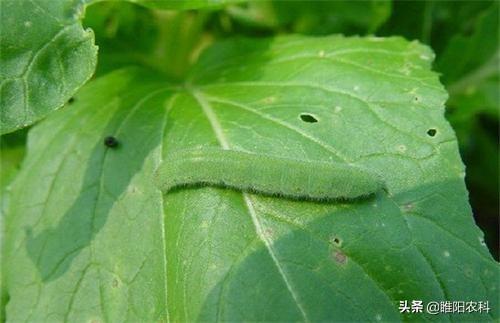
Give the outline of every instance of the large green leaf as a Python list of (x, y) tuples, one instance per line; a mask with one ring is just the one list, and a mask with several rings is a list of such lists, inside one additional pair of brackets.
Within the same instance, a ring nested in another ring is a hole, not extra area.
[[(241, 321), (310, 321), (333, 320), (339, 321), (460, 320), (483, 321), (498, 320), (498, 267), (483, 244), (482, 235), (473, 221), (463, 180), (464, 172), (453, 131), (443, 116), (446, 94), (435, 73), (429, 70), (433, 55), (427, 47), (398, 38), (283, 37), (272, 40), (235, 40), (217, 45), (204, 54), (183, 85), (171, 85), (150, 72), (133, 69), (120, 70), (92, 82), (76, 96), (75, 106), (50, 117), (30, 131), (27, 157), (12, 189), (7, 220), (7, 286), (10, 298), (6, 312), (9, 320), (73, 321)], [(353, 202), (317, 203), (262, 196), (211, 187), (177, 190), (164, 196), (153, 185), (154, 170), (176, 150), (200, 147), (220, 147), (294, 158), (352, 163), (381, 175), (388, 189), (372, 198)], [(467, 300), (490, 301), (491, 313), (451, 314), (399, 314), (399, 300)], [(104, 146), (103, 139), (112, 134), (120, 143), (115, 149)], [(311, 113), (318, 122), (304, 122), (299, 115)]]
[[(92, 30), (83, 28), (80, 21), (88, 4), (95, 1), (69, 0), (48, 1), (44, 0), (3, 0), (1, 4), (0, 81), (0, 134), (8, 133), (31, 124), (45, 117), (52, 111), (61, 107), (93, 74), (97, 58), (97, 48), (94, 44), (94, 36)], [(136, 1), (128, 0), (151, 8), (170, 9), (197, 9), (217, 7), (236, 0), (197, 0), (167, 1), (143, 0)]]

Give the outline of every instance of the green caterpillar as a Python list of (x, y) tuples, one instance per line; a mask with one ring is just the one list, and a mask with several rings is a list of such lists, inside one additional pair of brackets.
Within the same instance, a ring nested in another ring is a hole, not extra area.
[(300, 160), (238, 151), (208, 148), (210, 149), (185, 150), (179, 151), (173, 154), (159, 166), (156, 174), (157, 186), (165, 193), (174, 188), (188, 186), (207, 186), (225, 187), (267, 195), (279, 196), (295, 199), (324, 200), (353, 199), (367, 197), (384, 188), (382, 181), (376, 176), (366, 171), (351, 165), (331, 162)]

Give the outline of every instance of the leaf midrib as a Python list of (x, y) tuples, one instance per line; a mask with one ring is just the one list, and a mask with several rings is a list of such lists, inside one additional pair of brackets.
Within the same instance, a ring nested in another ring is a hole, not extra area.
[[(307, 314), (299, 300), (299, 299), (295, 290), (288, 278), (279, 261), (272, 246), (272, 243), (268, 240), (263, 232), (261, 224), (253, 205), (251, 198), (248, 193), (243, 192), (242, 194), (246, 207), (254, 225), (256, 233), (259, 238), (263, 242), (277, 269), (298, 309), (305, 321), (306, 322), (310, 322)], [(230, 143), (222, 132), (222, 128), (211, 106), (201, 92), (195, 90), (191, 90), (191, 94), (200, 106), (209, 121), (217, 140), (223, 149), (230, 149)]]

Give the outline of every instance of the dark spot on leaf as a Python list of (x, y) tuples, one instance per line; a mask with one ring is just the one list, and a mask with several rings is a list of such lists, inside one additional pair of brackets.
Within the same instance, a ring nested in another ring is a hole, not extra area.
[(434, 137), (437, 133), (437, 130), (433, 128), (432, 128), (428, 130), (427, 133), (430, 137)]
[(73, 98), (72, 96), (68, 101), (69, 104), (73, 103), (75, 100), (74, 96)]
[(300, 116), (301, 120), (308, 123), (315, 123), (319, 121), (312, 115), (307, 113), (306, 113), (301, 113)]
[(335, 250), (332, 256), (333, 256), (333, 260), (337, 262), (338, 264), (343, 265), (347, 263), (347, 256), (343, 253), (342, 252), (337, 250), (336, 252)]
[(107, 136), (104, 140), (104, 144), (108, 147), (113, 148), (117, 147), (119, 143), (117, 139), (115, 137), (111, 136)]
[(118, 280), (115, 278), (114, 278), (112, 282), (112, 286), (113, 288), (117, 288), (119, 284)]

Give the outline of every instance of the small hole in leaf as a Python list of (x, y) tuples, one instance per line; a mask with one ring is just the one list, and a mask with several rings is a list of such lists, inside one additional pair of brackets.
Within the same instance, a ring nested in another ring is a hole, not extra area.
[(107, 136), (104, 140), (105, 147), (106, 146), (112, 148), (113, 148), (117, 147), (119, 143), (118, 141), (115, 137), (111, 136)]
[(437, 133), (437, 130), (432, 128), (428, 130), (427, 133), (430, 137), (434, 137)]
[(318, 121), (315, 116), (312, 115), (307, 113), (303, 113), (300, 115), (300, 119), (305, 122), (310, 123), (314, 123), (318, 122)]
[(333, 245), (337, 246), (341, 246), (342, 242), (342, 240), (338, 237), (332, 237), (331, 240), (330, 240)]

